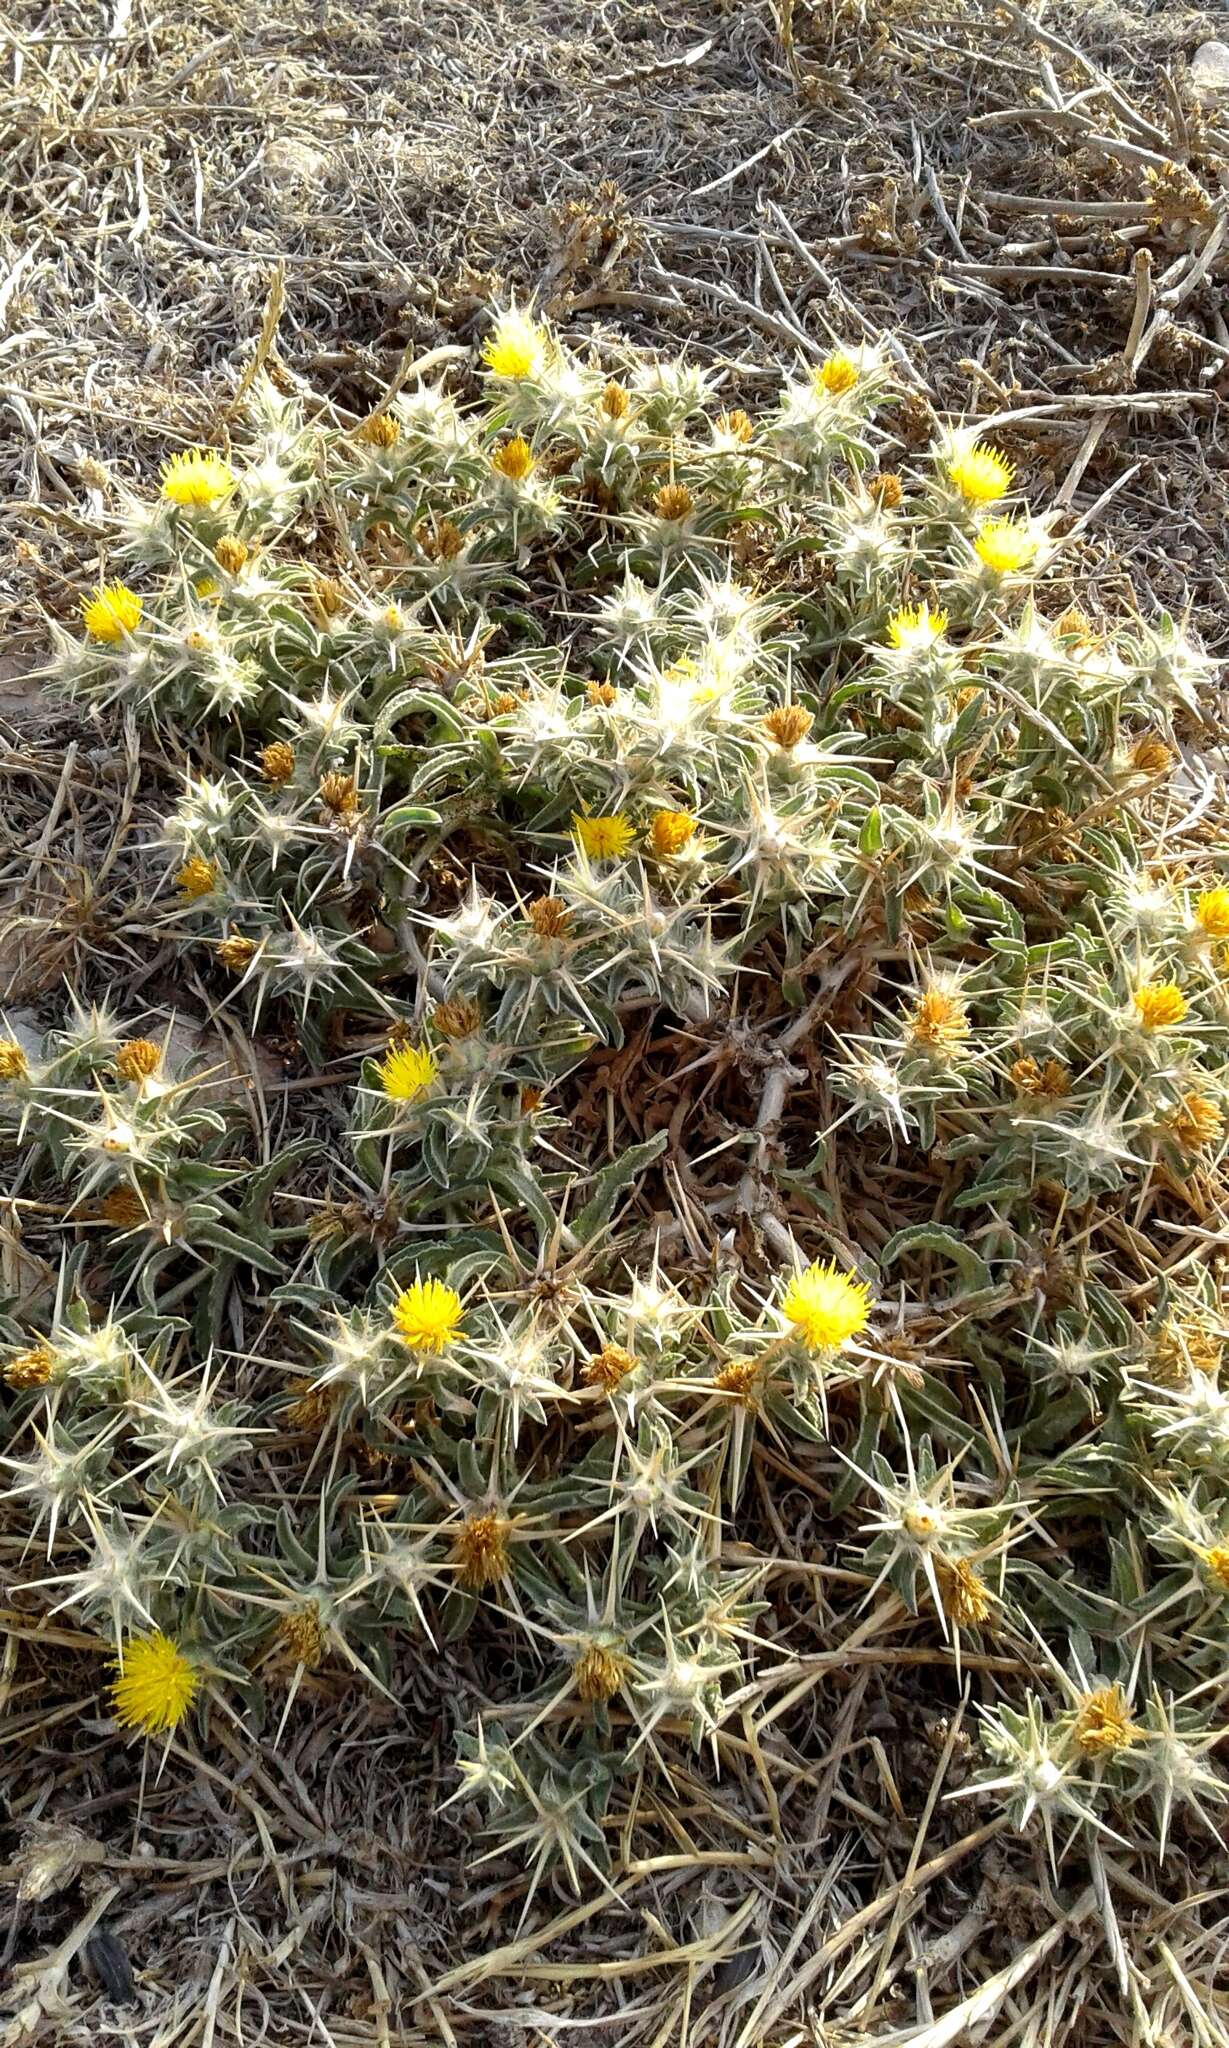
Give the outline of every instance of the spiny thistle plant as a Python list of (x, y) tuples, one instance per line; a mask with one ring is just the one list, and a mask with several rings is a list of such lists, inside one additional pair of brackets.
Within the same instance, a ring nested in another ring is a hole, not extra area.
[[(352, 428), (321, 425), (259, 382), (233, 447), (178, 452), (148, 491), (126, 494), (79, 630), (55, 626), (54, 678), (85, 706), (178, 738), (180, 768), (140, 862), (155, 897), (151, 939), (230, 1034), (279, 1034), (323, 1104), (314, 1122), (267, 1117), (255, 1166), (250, 1105), (205, 1061), (174, 1052), (165, 1017), (79, 1008), (36, 1046), (5, 1026), (0, 1078), (17, 1188), (61, 1233), (50, 1287), (3, 1305), (11, 1431), (2, 1495), (25, 1558), (13, 1600), (97, 1633), (117, 1722), (155, 1740), (206, 1740), (218, 1703), (256, 1727), (323, 1671), (396, 1699), (399, 1658), (467, 1633), (522, 1674), (487, 1713), (458, 1710), (451, 1820), (523, 1859), (536, 1886), (604, 1884), (648, 1772), (663, 1792), (689, 1746), (720, 1769), (725, 1731), (794, 1668), (764, 1473), (802, 1475), (848, 1631), (876, 1623), (950, 1658), (977, 1690), (985, 1768), (968, 1789), (1059, 1862), (1133, 1829), (1158, 1864), (1179, 1828), (1219, 1826), (1214, 1712), (1229, 1635), (1229, 1327), (1208, 1250), (1225, 1212), (1229, 877), (1223, 849), (1196, 833), (1175, 844), (1181, 753), (1216, 671), (1174, 619), (1092, 620), (1067, 603), (1062, 522), (1027, 504), (991, 429), (950, 431), (919, 457), (893, 448), (897, 384), (886, 356), (854, 348), (797, 371), (754, 418), (686, 361), (616, 375), (513, 305), (486, 339), (476, 404), (422, 381)], [(634, 1078), (656, 1057), (673, 1077), (657, 1103)]]

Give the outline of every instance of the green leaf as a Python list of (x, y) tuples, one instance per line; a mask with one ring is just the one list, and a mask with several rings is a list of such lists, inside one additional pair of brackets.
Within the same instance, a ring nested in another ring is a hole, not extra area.
[(948, 1226), (936, 1223), (906, 1226), (892, 1235), (879, 1255), (881, 1266), (888, 1267), (906, 1253), (930, 1252), (951, 1261), (957, 1268), (968, 1292), (979, 1292), (993, 1287), (993, 1277), (986, 1263), (957, 1231)]
[(646, 1141), (630, 1148), (594, 1177), (594, 1192), (566, 1232), (573, 1248), (585, 1244), (609, 1219), (619, 1195), (662, 1153), (668, 1142), (668, 1131), (662, 1130)]
[(883, 846), (883, 824), (882, 811), (880, 805), (875, 805), (868, 813), (859, 834), (858, 847), (859, 853), (865, 856), (877, 853)]

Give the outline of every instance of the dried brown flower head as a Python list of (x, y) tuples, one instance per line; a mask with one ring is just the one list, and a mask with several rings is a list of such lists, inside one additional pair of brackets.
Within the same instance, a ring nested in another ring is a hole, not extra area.
[(715, 429), (718, 436), (746, 445), (753, 439), (754, 431), (753, 423), (744, 409), (737, 408), (722, 413), (716, 420)]
[(680, 524), (691, 516), (695, 508), (695, 501), (689, 489), (681, 483), (673, 482), (662, 486), (655, 495), (653, 502), (655, 512), (658, 518), (667, 523)]
[(606, 1344), (602, 1350), (586, 1359), (581, 1368), (581, 1378), (587, 1385), (600, 1387), (612, 1392), (620, 1383), (627, 1373), (633, 1370), (636, 1364), (634, 1356), (624, 1348), (616, 1344)]
[(626, 417), (630, 408), (630, 398), (626, 389), (617, 380), (611, 380), (606, 385), (600, 401), (600, 410), (605, 417), (611, 420), (619, 420)]
[(1010, 1070), (1010, 1076), (1018, 1092), (1023, 1096), (1061, 1098), (1070, 1092), (1071, 1079), (1069, 1070), (1058, 1060), (1050, 1058), (1042, 1064), (1034, 1056), (1026, 1055), (1014, 1062)]
[(456, 559), (462, 551), (464, 544), (463, 536), (454, 522), (448, 519), (440, 519), (432, 526), (420, 525), (415, 536), (422, 551), (429, 561), (451, 561)]
[(1189, 1153), (1210, 1149), (1218, 1143), (1224, 1131), (1224, 1116), (1218, 1104), (1209, 1097), (1195, 1092), (1184, 1094), (1178, 1107), (1168, 1120), (1168, 1129), (1180, 1145)]
[(626, 1660), (606, 1647), (595, 1643), (589, 1645), (575, 1660), (571, 1671), (579, 1699), (588, 1704), (605, 1704), (622, 1688), (627, 1669)]
[(293, 747), (285, 741), (275, 741), (264, 747), (258, 756), (261, 775), (266, 782), (275, 786), (283, 786), (294, 776), (296, 761)]
[(814, 714), (797, 704), (776, 707), (767, 714), (764, 720), (764, 728), (777, 745), (788, 752), (806, 738), (814, 723)]
[(562, 899), (551, 896), (542, 896), (532, 901), (527, 907), (526, 915), (535, 933), (542, 938), (561, 938), (568, 931), (571, 919), (568, 907)]
[(296, 1662), (309, 1670), (316, 1668), (323, 1658), (326, 1639), (318, 1608), (314, 1602), (310, 1602), (282, 1617), (278, 1625), (279, 1637)]
[(358, 806), (358, 795), (355, 777), (338, 771), (331, 771), (322, 778), (319, 787), (319, 796), (326, 809), (337, 817), (352, 817)]
[(220, 536), (214, 547), (214, 557), (219, 567), (229, 574), (236, 575), (242, 570), (249, 558), (249, 548), (240, 536), (232, 533), (227, 533)]
[(452, 1545), (453, 1557), (458, 1566), (458, 1583), (468, 1590), (478, 1591), (505, 1578), (508, 1573), (510, 1560), (507, 1539), (511, 1524), (489, 1511), (469, 1516), (455, 1533)]
[(867, 483), (868, 494), (882, 508), (888, 510), (897, 508), (903, 502), (904, 490), (901, 478), (895, 472), (883, 471), (871, 476)]
[(760, 1384), (762, 1375), (759, 1362), (753, 1358), (728, 1361), (715, 1375), (713, 1384), (718, 1390), (744, 1405), (751, 1405)]
[(319, 1435), (324, 1431), (334, 1412), (339, 1397), (338, 1390), (332, 1386), (319, 1386), (309, 1379), (300, 1377), (291, 1382), (290, 1391), (293, 1397), (285, 1409), (286, 1422), (290, 1429), (311, 1435)]
[(973, 1565), (966, 1559), (938, 1559), (936, 1563), (936, 1576), (944, 1614), (958, 1627), (976, 1626), (985, 1622), (991, 1613), (991, 1599), (983, 1581)]
[(432, 1026), (442, 1037), (458, 1039), (472, 1035), (478, 1028), (481, 1022), (481, 1011), (473, 1000), (462, 996), (441, 1001), (434, 1008), (431, 1015)]
[(1175, 756), (1167, 744), (1155, 734), (1145, 734), (1135, 743), (1130, 757), (1132, 769), (1139, 774), (1154, 779), (1168, 774), (1174, 766)]

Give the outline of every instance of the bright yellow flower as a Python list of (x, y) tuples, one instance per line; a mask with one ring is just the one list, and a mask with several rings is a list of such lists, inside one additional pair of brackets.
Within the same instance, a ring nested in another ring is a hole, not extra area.
[(396, 1331), (411, 1348), (424, 1353), (438, 1354), (443, 1352), (456, 1333), (461, 1321), (462, 1307), (459, 1294), (435, 1277), (425, 1280), (417, 1279), (397, 1297), (392, 1309), (392, 1319)]
[(1175, 982), (1145, 984), (1133, 992), (1132, 999), (1139, 1025), (1149, 1031), (1167, 1027), (1181, 1023), (1187, 1014), (1187, 1001), (1181, 989)]
[(826, 1264), (816, 1262), (791, 1278), (782, 1300), (782, 1311), (809, 1350), (836, 1351), (864, 1329), (869, 1318), (869, 1288), (853, 1279), (833, 1262)]
[(115, 644), (134, 633), (142, 616), (142, 599), (121, 581), (98, 587), (93, 597), (83, 602), (83, 619), (86, 630), (91, 638), (108, 643)]
[(571, 824), (572, 836), (587, 856), (596, 860), (618, 858), (628, 851), (634, 837), (633, 828), (624, 814), (617, 813), (606, 816), (594, 817), (573, 814)]
[(1027, 521), (1010, 518), (988, 520), (980, 530), (974, 544), (975, 552), (983, 564), (995, 575), (1002, 576), (1018, 572), (1032, 562), (1038, 553), (1040, 542)]
[(17, 1080), (26, 1078), (29, 1071), (28, 1063), (24, 1050), (16, 1040), (6, 1039), (0, 1041), (0, 1080)]
[(950, 1049), (968, 1039), (970, 1028), (967, 1003), (962, 996), (938, 985), (922, 991), (913, 1005), (907, 1020), (907, 1029), (910, 1041), (936, 1052)]
[(1085, 1695), (1081, 1700), (1073, 1729), (1075, 1742), (1085, 1755), (1096, 1757), (1112, 1756), (1144, 1739), (1144, 1731), (1132, 1720), (1128, 1701), (1120, 1685), (1114, 1684)]
[(235, 477), (228, 464), (214, 451), (197, 448), (176, 453), (162, 467), (162, 495), (165, 500), (181, 508), (204, 509), (211, 507), (227, 496), (234, 487)]
[(1010, 489), (1014, 475), (1013, 465), (993, 446), (975, 443), (951, 458), (947, 467), (948, 478), (959, 493), (968, 503), (977, 505), (994, 503)]
[(378, 1068), (381, 1087), (385, 1095), (394, 1101), (409, 1103), (429, 1087), (438, 1075), (438, 1061), (430, 1047), (417, 1047), (410, 1045), (397, 1045), (390, 1048)]
[(1219, 1582), (1225, 1592), (1229, 1594), (1229, 1546), (1218, 1545), (1199, 1552), (1209, 1571)]
[(683, 850), (691, 840), (697, 828), (697, 819), (685, 811), (661, 810), (654, 815), (650, 829), (650, 846), (653, 853), (660, 858), (668, 858)]
[(859, 376), (857, 364), (848, 354), (838, 351), (827, 357), (813, 372), (815, 387), (831, 396), (840, 396), (848, 393), (856, 386)]
[(189, 1710), (199, 1689), (200, 1676), (174, 1642), (159, 1631), (128, 1644), (122, 1660), (117, 1660), (119, 1674), (110, 1686), (112, 1705), (118, 1721), (125, 1727), (138, 1728), (148, 1735), (174, 1729)]
[(886, 631), (887, 643), (897, 650), (911, 652), (933, 645), (943, 637), (948, 624), (948, 613), (940, 609), (932, 612), (927, 601), (917, 605), (900, 607), (888, 620)]
[(544, 366), (547, 352), (546, 332), (525, 312), (513, 306), (500, 315), (483, 348), (483, 360), (493, 376), (511, 380), (527, 379), (538, 375)]
[(517, 435), (502, 445), (492, 458), (492, 466), (496, 473), (508, 480), (517, 483), (525, 483), (535, 468), (535, 460), (528, 444), (522, 436)]
[(1229, 888), (1219, 886), (1202, 893), (1198, 899), (1194, 912), (1195, 922), (1206, 935), (1215, 940), (1229, 940)]
[(192, 856), (175, 875), (176, 885), (188, 899), (195, 900), (210, 894), (217, 884), (218, 870), (215, 864), (198, 856)]

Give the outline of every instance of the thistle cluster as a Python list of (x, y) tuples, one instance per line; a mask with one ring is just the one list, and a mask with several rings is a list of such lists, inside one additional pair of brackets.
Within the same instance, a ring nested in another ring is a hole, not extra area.
[[(1170, 786), (1215, 671), (1175, 621), (1095, 623), (1060, 601), (1064, 544), (987, 433), (947, 432), (919, 458), (893, 450), (894, 375), (876, 351), (844, 350), (794, 374), (754, 420), (686, 361), (635, 365), (619, 377), (513, 305), (487, 337), (477, 404), (423, 380), (350, 428), (318, 424), (260, 385), (235, 447), (173, 456), (154, 495), (126, 499), (80, 636), (57, 628), (55, 674), (69, 692), (177, 737), (181, 762), (142, 867), (153, 879), (156, 939), (227, 1030), (290, 1039), (322, 1101), (288, 1139), (267, 1121), (254, 1171), (247, 1104), (155, 1023), (80, 1010), (41, 1047), (0, 1043), (0, 1094), (25, 1193), (72, 1228), (55, 1295), (8, 1306), (1, 1374), (15, 1405), (5, 1510), (40, 1549), (17, 1600), (72, 1613), (120, 1658), (111, 1696), (123, 1723), (161, 1736), (225, 1699), (284, 1717), (322, 1669), (396, 1697), (402, 1660), (462, 1635), (517, 1661), (519, 1692), (458, 1720), (455, 1818), (577, 1888), (609, 1869), (615, 1815), (688, 1744), (721, 1764), (732, 1721), (773, 1688), (794, 1621), (776, 1581), (770, 1473), (802, 1474), (860, 1604), (953, 1660), (978, 1645), (988, 1797), (1059, 1852), (1146, 1809), (1151, 1853), (1220, 1798), (1204, 1694), (1222, 1675), (1229, 1587), (1227, 1325), (1201, 1246), (1224, 1211), (1229, 879), (1206, 838), (1170, 847)], [(665, 1044), (695, 1094), (644, 1103), (626, 1078)], [(1061, 1546), (1093, 1493), (1076, 1600)], [(1168, 1277), (1177, 1215), (1198, 1230)]]

